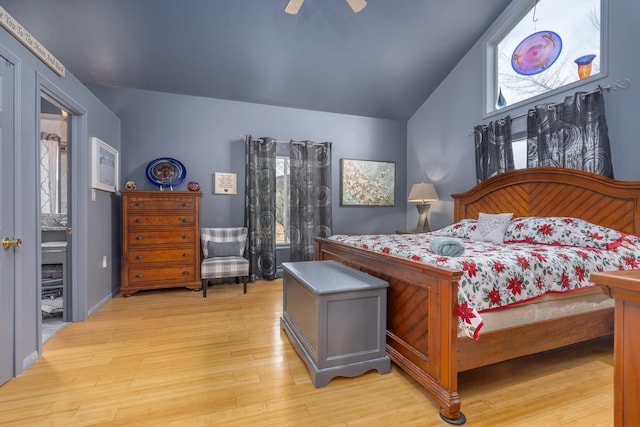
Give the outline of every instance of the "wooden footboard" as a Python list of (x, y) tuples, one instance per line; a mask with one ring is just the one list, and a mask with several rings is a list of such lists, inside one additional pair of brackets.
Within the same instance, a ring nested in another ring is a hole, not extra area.
[(464, 423), (464, 416), (460, 410), (461, 403), (458, 392), (457, 377), (459, 372), (583, 341), (613, 333), (613, 309), (606, 309), (485, 333), (477, 340), (457, 336), (457, 286), (463, 272), (440, 267), (423, 264), (383, 254), (371, 252), (323, 238), (317, 238), (317, 260), (334, 260), (387, 281), (389, 285), (387, 292), (387, 313), (386, 350), (392, 361), (422, 385), (438, 403), (441, 416), (454, 423)]
[(460, 401), (457, 388), (457, 288), (462, 272), (418, 263), (382, 254), (377, 254), (353, 247), (346, 246), (324, 238), (316, 238), (317, 246), (317, 260), (334, 260), (387, 281), (389, 285), (387, 296), (387, 353), (392, 361), (411, 376), (430, 392), (439, 405), (441, 415), (450, 420), (460, 420)]

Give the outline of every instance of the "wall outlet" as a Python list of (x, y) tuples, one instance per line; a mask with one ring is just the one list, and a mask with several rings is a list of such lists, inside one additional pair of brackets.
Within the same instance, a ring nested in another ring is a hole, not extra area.
[(102, 259), (102, 268), (107, 268), (107, 256), (103, 256)]

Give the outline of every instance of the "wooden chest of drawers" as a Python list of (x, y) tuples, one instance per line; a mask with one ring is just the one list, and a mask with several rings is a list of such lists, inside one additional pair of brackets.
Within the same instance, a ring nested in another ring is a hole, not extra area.
[(123, 235), (121, 292), (123, 296), (129, 296), (140, 290), (181, 287), (200, 289), (200, 255), (199, 212), (200, 192), (169, 191), (137, 191), (122, 191)]

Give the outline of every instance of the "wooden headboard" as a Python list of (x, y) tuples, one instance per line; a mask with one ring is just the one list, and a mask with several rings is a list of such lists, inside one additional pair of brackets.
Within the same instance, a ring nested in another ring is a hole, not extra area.
[(487, 180), (464, 193), (451, 195), (454, 200), (454, 222), (466, 218), (477, 218), (480, 212), (493, 213), (512, 212), (514, 217), (529, 216), (563, 216), (579, 218), (627, 233), (640, 234), (640, 181), (619, 181), (592, 173), (571, 169), (546, 167), (515, 170), (501, 174)]

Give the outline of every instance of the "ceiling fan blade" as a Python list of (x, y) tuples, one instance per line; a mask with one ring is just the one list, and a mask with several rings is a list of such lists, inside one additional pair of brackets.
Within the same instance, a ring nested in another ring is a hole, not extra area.
[(367, 4), (365, 0), (347, 0), (347, 2), (354, 12), (357, 13), (359, 12), (366, 7)]
[(304, 2), (304, 0), (290, 0), (285, 9), (285, 12), (289, 14), (293, 14), (293, 15), (297, 14), (299, 10)]

